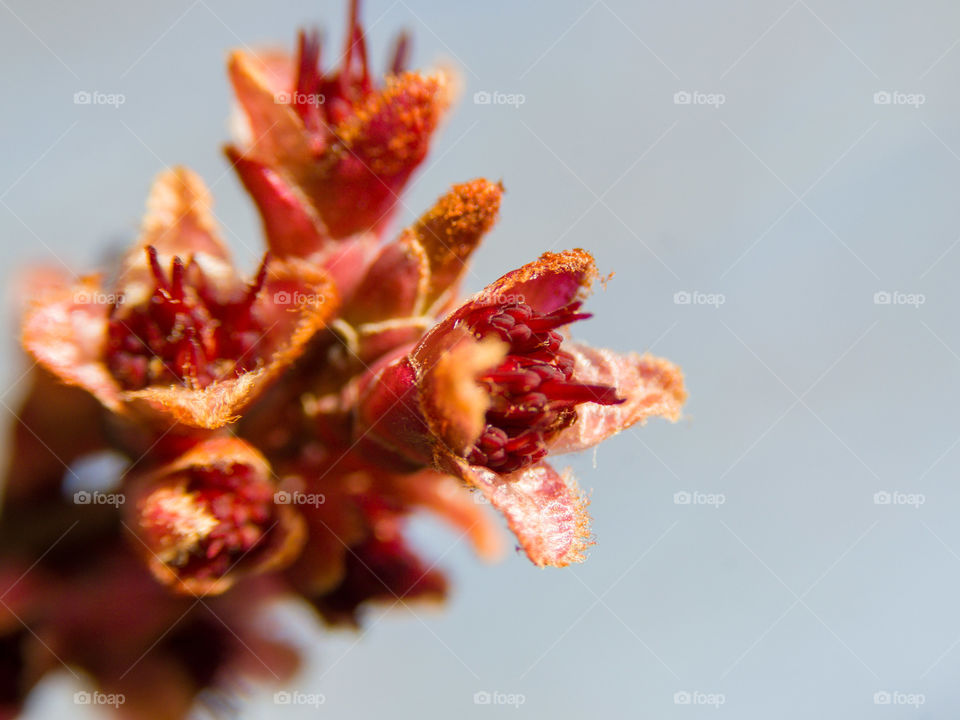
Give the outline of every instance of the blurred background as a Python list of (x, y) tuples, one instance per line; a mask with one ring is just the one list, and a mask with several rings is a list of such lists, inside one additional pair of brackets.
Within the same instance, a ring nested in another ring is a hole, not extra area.
[[(272, 688), (252, 697), (240, 717), (313, 717), (792, 718), (954, 718), (960, 711), (960, 489), (960, 330), (956, 276), (960, 263), (960, 5), (944, 0), (918, 3), (797, 0), (654, 3), (620, 0), (453, 3), (422, 0), (366, 0), (362, 13), (375, 65), (382, 68), (391, 36), (403, 27), (413, 32), (415, 66), (450, 63), (460, 69), (464, 95), (404, 199), (398, 226), (418, 216), (452, 183), (479, 176), (505, 181), (502, 219), (476, 258), (468, 283), (470, 292), (548, 249), (586, 247), (615, 278), (589, 302), (595, 318), (574, 328), (581, 339), (622, 350), (649, 350), (683, 365), (691, 394), (684, 422), (652, 421), (569, 461), (591, 499), (597, 543), (584, 566), (540, 571), (513, 551), (500, 566), (483, 565), (451, 534), (429, 521), (417, 523), (416, 542), (452, 576), (454, 593), (444, 609), (373, 609), (361, 634), (318, 630), (301, 608), (282, 612), (287, 631), (309, 648), (309, 663), (292, 690), (324, 696), (322, 706), (275, 706)], [(154, 3), (0, 0), (0, 134), (0, 271), (7, 302), (0, 334), (2, 406), (15, 408), (25, 363), (16, 346), (15, 292), (20, 268), (37, 262), (93, 271), (109, 246), (133, 240), (152, 177), (169, 164), (188, 163), (212, 185), (224, 233), (247, 268), (261, 252), (256, 215), (221, 154), (231, 107), (223, 60), (234, 45), (292, 44), (298, 25), (319, 23), (332, 43), (342, 42), (345, 8), (340, 0), (274, 3), (245, 0), (176, 0)], [(33, 698), (28, 717), (79, 716), (66, 673)], [(120, 105), (74, 104), (74, 94), (122, 94)]]

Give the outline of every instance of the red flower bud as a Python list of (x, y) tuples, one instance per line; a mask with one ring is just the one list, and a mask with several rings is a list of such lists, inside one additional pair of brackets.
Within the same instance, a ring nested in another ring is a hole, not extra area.
[[(307, 256), (325, 239), (342, 239), (361, 232), (381, 229), (390, 217), (405, 184), (426, 155), (431, 138), (450, 99), (449, 79), (442, 73), (427, 77), (404, 70), (407, 41), (399, 41), (382, 87), (376, 87), (368, 66), (365, 38), (357, 16), (357, 0), (353, 0), (342, 65), (337, 71), (322, 71), (318, 33), (300, 33), (296, 58), (284, 58), (272, 53), (265, 58), (238, 50), (232, 54), (229, 65), (230, 78), (249, 127), (247, 142), (239, 149), (228, 149), (241, 178), (260, 209), (272, 251)], [(290, 223), (310, 226), (298, 248), (280, 210), (293, 202), (304, 206), (291, 214)]]
[(270, 468), (266, 460), (250, 446), (237, 438), (216, 438), (200, 444), (175, 461), (136, 481), (132, 491), (134, 498), (127, 509), (132, 515), (129, 523), (137, 537), (151, 571), (161, 581), (179, 591), (195, 594), (219, 594), (231, 586), (241, 574), (279, 568), (296, 558), (304, 538), (304, 523), (294, 507), (278, 502)]
[(676, 420), (685, 395), (681, 372), (666, 361), (582, 348), (566, 340), (557, 330), (570, 323), (590, 316), (579, 312), (582, 297), (597, 274), (591, 257), (582, 250), (548, 255), (501, 278), (449, 315), (406, 354), (382, 360), (359, 384), (357, 440), (401, 461), (432, 464), (473, 484), (504, 513), (531, 559), (538, 564), (564, 565), (580, 558), (588, 535), (584, 504), (572, 479), (564, 479), (543, 462), (548, 453), (582, 449), (654, 414)]
[(193, 427), (217, 428), (235, 419), (239, 411), (304, 350), (306, 343), (336, 309), (337, 295), (326, 274), (299, 260), (265, 261), (251, 284), (240, 281), (228, 260), (226, 249), (217, 236), (209, 209), (209, 197), (199, 178), (184, 168), (160, 175), (152, 192), (140, 242), (125, 257), (117, 284), (108, 293), (95, 277), (45, 287), (24, 317), (23, 343), (40, 363), (64, 381), (87, 389), (113, 412), (144, 417), (165, 426), (177, 421)]

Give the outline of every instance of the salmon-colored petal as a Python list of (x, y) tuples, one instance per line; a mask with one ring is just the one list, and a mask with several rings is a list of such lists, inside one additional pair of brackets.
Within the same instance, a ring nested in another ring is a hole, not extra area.
[(546, 462), (537, 463), (509, 475), (500, 475), (486, 468), (467, 464), (463, 459), (448, 455), (437, 458), (442, 468), (456, 474), (475, 487), (498, 510), (506, 517), (508, 525), (531, 561), (537, 565), (561, 567), (584, 560), (584, 551), (590, 545), (589, 516), (586, 510), (587, 502), (572, 476), (558, 473)]
[(217, 429), (239, 419), (241, 410), (255, 397), (257, 388), (266, 381), (266, 369), (244, 373), (240, 377), (213, 383), (202, 389), (193, 389), (178, 385), (154, 386), (135, 391), (126, 391), (121, 394), (121, 399), (135, 414), (149, 419), (161, 426), (179, 423), (203, 429)]
[(22, 326), (22, 343), (26, 350), (45, 368), (67, 384), (82, 387), (94, 395), (107, 407), (120, 412), (119, 387), (102, 360), (103, 345), (106, 332), (108, 314), (112, 306), (110, 296), (103, 291), (99, 277), (90, 276), (70, 285), (48, 285), (35, 299), (25, 314)]
[(648, 354), (640, 355), (633, 353), (624, 355), (605, 349), (595, 349), (578, 343), (568, 342), (563, 347), (575, 357), (574, 377), (579, 383), (615, 387), (618, 396), (625, 399), (624, 403), (607, 405), (587, 402), (577, 406), (577, 420), (551, 441), (550, 450), (555, 453), (573, 452), (592, 447), (606, 438), (650, 417), (660, 416), (672, 421), (679, 420), (686, 395), (683, 375), (680, 368), (666, 360)]
[(419, 387), (421, 409), (434, 434), (456, 453), (463, 454), (474, 444), (486, 425), (485, 414), (491, 403), (489, 392), (476, 381), (477, 376), (499, 364), (505, 357), (509, 349), (507, 344), (495, 338), (489, 337), (479, 340), (469, 331), (463, 328), (455, 328), (444, 338), (445, 342), (428, 346), (431, 353), (418, 353), (415, 358)]
[(250, 145), (242, 149), (253, 159), (263, 161), (271, 165), (278, 163), (295, 179), (300, 178), (307, 168), (312, 154), (303, 123), (290, 105), (279, 101), (269, 75), (262, 64), (249, 53), (240, 50), (232, 52), (228, 61), (228, 73), (238, 101), (249, 123)]
[(504, 548), (501, 531), (494, 521), (494, 516), (486, 509), (486, 502), (478, 502), (479, 495), (470, 491), (460, 479), (431, 469), (409, 475), (392, 474), (388, 481), (392, 491), (407, 504), (424, 508), (432, 512), (468, 537), (477, 555), (489, 562), (501, 557)]
[(187, 167), (176, 167), (159, 174), (151, 188), (138, 241), (127, 251), (121, 264), (120, 273), (115, 291), (127, 303), (146, 302), (155, 285), (145, 249), (152, 246), (156, 251), (160, 264), (167, 267), (176, 255), (186, 261), (194, 257), (212, 279), (229, 279), (233, 274), (228, 249), (220, 237), (212, 209), (212, 198), (201, 178)]

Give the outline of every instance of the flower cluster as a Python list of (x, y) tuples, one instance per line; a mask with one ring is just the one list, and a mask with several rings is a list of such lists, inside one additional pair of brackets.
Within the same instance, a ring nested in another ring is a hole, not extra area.
[[(654, 415), (677, 420), (685, 395), (680, 369), (659, 358), (594, 349), (571, 340), (569, 326), (590, 317), (582, 308), (598, 272), (584, 249), (545, 254), (463, 300), (458, 293), (471, 255), (496, 221), (504, 188), (481, 178), (454, 185), (420, 219), (394, 236), (388, 227), (401, 192), (421, 162), (451, 100), (451, 78), (406, 71), (407, 38), (400, 38), (383, 81), (371, 72), (354, 1), (340, 67), (323, 68), (318, 34), (301, 32), (296, 53), (235, 51), (228, 70), (242, 114), (242, 133), (225, 151), (262, 218), (265, 254), (252, 278), (240, 274), (218, 232), (208, 191), (198, 176), (184, 167), (165, 171), (154, 182), (139, 239), (102, 275), (71, 278), (47, 269), (31, 275), (21, 341), (35, 363), (15, 427), (0, 524), (0, 718), (15, 716), (33, 685), (62, 664), (89, 674), (103, 691), (120, 694), (130, 717), (181, 718), (201, 691), (220, 702), (246, 677), (293, 672), (297, 654), (253, 620), (270, 598), (300, 596), (327, 622), (354, 624), (366, 602), (441, 598), (448, 587), (444, 576), (409, 547), (403, 533), (410, 513), (429, 510), (469, 538), (479, 555), (492, 559), (502, 549), (494, 509), (503, 515), (523, 552), (538, 566), (562, 566), (582, 560), (590, 539), (586, 502), (573, 477), (553, 469), (548, 456), (581, 450)], [(114, 502), (89, 502), (89, 498), (112, 493)]]

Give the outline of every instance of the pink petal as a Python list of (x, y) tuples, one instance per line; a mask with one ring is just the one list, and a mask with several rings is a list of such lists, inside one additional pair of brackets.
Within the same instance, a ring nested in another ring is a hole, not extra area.
[(590, 543), (589, 516), (586, 510), (587, 503), (572, 476), (558, 474), (548, 463), (542, 462), (503, 477), (484, 467), (468, 465), (462, 458), (447, 456), (439, 459), (445, 470), (458, 475), (477, 488), (488, 501), (506, 517), (508, 525), (531, 561), (537, 565), (561, 567), (584, 560), (584, 550)]
[(578, 420), (553, 439), (550, 448), (552, 453), (574, 452), (592, 447), (608, 437), (652, 416), (662, 416), (674, 422), (679, 419), (686, 396), (682, 371), (670, 362), (647, 354), (641, 356), (634, 353), (622, 355), (607, 349), (597, 349), (569, 341), (562, 346), (575, 357), (574, 377), (579, 383), (604, 385), (616, 388), (618, 395), (627, 401), (618, 405), (582, 404), (577, 407)]
[(107, 317), (110, 310), (109, 296), (103, 291), (98, 277), (81, 278), (75, 285), (48, 285), (43, 287), (24, 317), (22, 328), (22, 341), (25, 348), (39, 363), (65, 383), (81, 387), (89, 391), (111, 410), (119, 410), (119, 387), (102, 361), (102, 346), (106, 331)]

